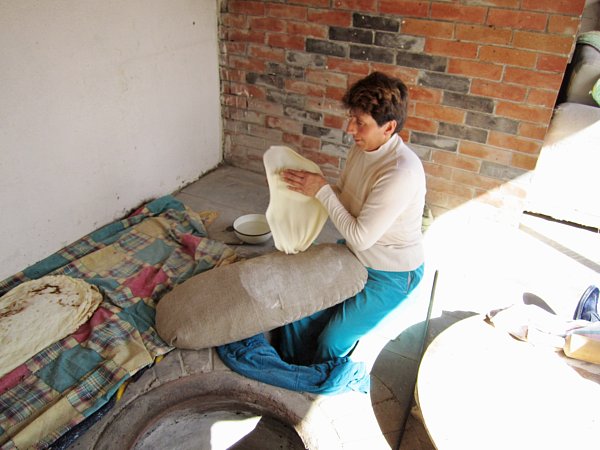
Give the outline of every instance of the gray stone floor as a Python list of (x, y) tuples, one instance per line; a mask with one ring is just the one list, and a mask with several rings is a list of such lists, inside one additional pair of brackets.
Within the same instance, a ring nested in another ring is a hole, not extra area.
[[(600, 284), (600, 237), (597, 233), (523, 214), (519, 226), (501, 225), (490, 221), (473, 219), (469, 212), (459, 208), (436, 219), (426, 234), (427, 266), (425, 279), (426, 291), (431, 287), (434, 271), (439, 273), (427, 342), (461, 319), (499, 307), (522, 302), (525, 295), (542, 297), (557, 313), (570, 317), (580, 296), (589, 284)], [(285, 397), (290, 401), (296, 427), (314, 438), (321, 448), (337, 448), (326, 444), (332, 429), (344, 449), (397, 448), (401, 429), (407, 418), (401, 450), (426, 450), (434, 448), (412, 400), (413, 388), (418, 370), (422, 328), (421, 323), (391, 340), (379, 354), (371, 372), (372, 386), (370, 396), (341, 396), (335, 399), (311, 396), (264, 386), (242, 378), (226, 369), (211, 349), (199, 352), (174, 351), (128, 387), (122, 400), (114, 409), (112, 418), (104, 418), (71, 448), (90, 449), (96, 441), (96, 448), (118, 448), (113, 445), (98, 445), (119, 433), (120, 427), (132, 426), (132, 420), (112, 420), (133, 410), (152, 407), (141, 394), (156, 395), (161, 408), (166, 408), (186, 392), (210, 392), (216, 385), (235, 397), (234, 383), (244, 382), (256, 396), (275, 402)], [(272, 241), (259, 245), (241, 245), (230, 229), (234, 219), (245, 213), (264, 213), (268, 205), (268, 189), (264, 175), (223, 165), (177, 193), (176, 197), (195, 210), (215, 210), (220, 216), (209, 228), (209, 236), (231, 244), (241, 256), (252, 257), (275, 250)], [(328, 221), (317, 242), (334, 242), (340, 236)], [(242, 403), (256, 400), (242, 397)], [(413, 414), (406, 414), (413, 406)]]

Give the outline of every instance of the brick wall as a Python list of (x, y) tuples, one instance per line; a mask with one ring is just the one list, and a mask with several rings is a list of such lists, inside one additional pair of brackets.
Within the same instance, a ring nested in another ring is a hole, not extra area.
[(221, 0), (220, 22), (222, 97), (226, 161), (238, 166), (262, 172), (262, 154), (271, 144), (285, 144), (318, 163), (329, 178), (337, 178), (353, 139), (344, 132), (345, 113), (339, 101), (349, 84), (377, 69), (400, 77), (410, 88), (409, 117), (401, 136), (421, 156), (427, 175), (427, 200), (437, 214), (472, 201), (504, 209), (519, 210), (526, 193), (527, 173), (534, 169), (580, 21), (585, 0), (457, 0), (423, 1), (399, 0)]

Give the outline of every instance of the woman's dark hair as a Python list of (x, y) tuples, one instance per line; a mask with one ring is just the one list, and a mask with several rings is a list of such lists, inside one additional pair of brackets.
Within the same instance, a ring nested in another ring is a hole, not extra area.
[(397, 125), (395, 132), (399, 132), (403, 128), (407, 113), (408, 95), (408, 90), (405, 84), (399, 79), (391, 77), (381, 72), (373, 72), (350, 87), (342, 99), (344, 106), (351, 110), (356, 109), (371, 115), (378, 125), (382, 126), (390, 120), (397, 120)]

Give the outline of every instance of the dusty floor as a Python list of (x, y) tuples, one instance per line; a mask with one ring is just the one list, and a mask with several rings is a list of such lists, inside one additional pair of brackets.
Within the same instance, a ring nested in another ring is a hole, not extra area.
[[(522, 302), (524, 294), (532, 294), (542, 298), (559, 314), (570, 317), (580, 296), (589, 284), (600, 284), (600, 237), (597, 233), (527, 215), (521, 216), (520, 226), (503, 226), (490, 222), (467, 219), (463, 211), (458, 210), (437, 218), (426, 234), (427, 262), (424, 296), (428, 299), (434, 272), (438, 271), (438, 280), (427, 342), (458, 320), (502, 306)], [(227, 371), (212, 351), (175, 351), (129, 386), (122, 402), (112, 413), (117, 420), (105, 418), (70, 448), (76, 449), (99, 448), (116, 448), (114, 438), (135, 424), (135, 410), (167, 409), (191, 393), (210, 392), (216, 386), (224, 392), (232, 392), (241, 381), (253, 392), (269, 401), (277, 401), (286, 396), (300, 426), (309, 434), (325, 423), (344, 449), (386, 448), (396, 449), (405, 417), (412, 404), (413, 387), (418, 372), (420, 340), (423, 328), (420, 323), (389, 342), (378, 356), (371, 373), (372, 385), (370, 396), (348, 396), (335, 399), (321, 399), (264, 386)], [(220, 216), (209, 228), (209, 236), (232, 244), (241, 255), (250, 257), (275, 250), (271, 241), (261, 245), (240, 245), (231, 229), (234, 218), (246, 213), (264, 213), (268, 205), (268, 188), (263, 175), (223, 165), (177, 193), (176, 197), (195, 210), (215, 210)], [(404, 450), (434, 449), (425, 428), (414, 414), (408, 414), (405, 431), (400, 448)], [(168, 430), (189, 428), (151, 428), (146, 444), (157, 438), (173, 442)], [(339, 234), (328, 221), (317, 242), (335, 242)], [(189, 420), (191, 416), (185, 415), (167, 418), (174, 423)], [(322, 435), (320, 448), (335, 448), (324, 443), (330, 436)], [(295, 448), (283, 443), (276, 448)], [(241, 398), (243, 402), (253, 402), (248, 398)], [(157, 399), (148, 402), (152, 395)]]

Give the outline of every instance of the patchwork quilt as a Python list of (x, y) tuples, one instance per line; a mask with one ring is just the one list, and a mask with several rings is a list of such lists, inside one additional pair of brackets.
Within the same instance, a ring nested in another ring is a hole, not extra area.
[(158, 300), (175, 285), (200, 272), (235, 261), (236, 255), (226, 244), (207, 238), (206, 227), (216, 216), (215, 212), (195, 213), (170, 195), (147, 203), (127, 218), (108, 225), (75, 242), (49, 257), (0, 283), (0, 296), (24, 281), (36, 279), (49, 274), (62, 274), (81, 279), (98, 287), (103, 295), (103, 301), (91, 318), (74, 333), (46, 348), (0, 379), (0, 445), (2, 449), (44, 448), (105, 405), (124, 382), (145, 367), (153, 363), (154, 359), (172, 350), (158, 335), (154, 328), (155, 307)]

